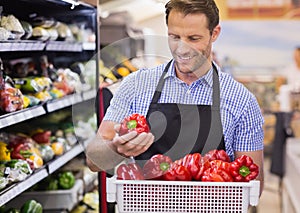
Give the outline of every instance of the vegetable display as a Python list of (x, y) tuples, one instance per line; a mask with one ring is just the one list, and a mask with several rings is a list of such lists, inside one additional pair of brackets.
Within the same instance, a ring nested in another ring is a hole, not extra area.
[(150, 130), (145, 117), (142, 115), (135, 113), (127, 117), (122, 121), (121, 126), (119, 131), (119, 135), (123, 135), (127, 133), (133, 131), (137, 131), (135, 132), (140, 133), (144, 132), (148, 133), (149, 131)]
[(237, 158), (233, 162), (224, 150), (212, 150), (203, 156), (199, 153), (194, 153), (188, 154), (181, 158), (174, 161), (168, 156), (161, 154), (154, 155), (146, 161), (142, 168), (137, 163), (122, 163), (117, 169), (117, 175), (118, 179), (127, 180), (154, 180), (177, 181), (193, 181), (216, 182), (248, 182), (257, 178), (259, 171), (258, 165), (254, 163), (252, 158), (249, 156), (243, 155)]

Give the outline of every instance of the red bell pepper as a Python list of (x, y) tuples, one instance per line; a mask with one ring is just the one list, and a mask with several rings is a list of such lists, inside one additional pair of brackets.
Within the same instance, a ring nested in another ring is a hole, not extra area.
[(150, 131), (149, 126), (144, 116), (137, 113), (135, 113), (127, 117), (121, 122), (121, 126), (119, 131), (119, 135), (123, 135), (131, 131), (135, 131), (139, 133), (145, 132), (147, 133)]
[(126, 180), (143, 180), (144, 178), (143, 172), (141, 167), (137, 164), (132, 162), (128, 163), (124, 163), (120, 165), (117, 169), (117, 179)]
[(235, 161), (231, 162), (230, 169), (231, 174), (233, 177), (234, 181), (241, 182), (250, 182), (248, 181), (253, 180), (258, 176), (259, 172), (259, 168), (258, 165), (254, 163), (252, 158), (249, 156), (243, 155), (233, 160)]
[(222, 169), (219, 167), (214, 166), (204, 171), (203, 175), (201, 179), (202, 181), (213, 182), (233, 182), (233, 179), (229, 172), (228, 172), (223, 169)]
[(14, 159), (20, 159), (24, 160), (28, 158), (33, 154), (31, 150), (30, 150), (31, 148), (28, 143), (19, 143), (21, 144), (16, 144), (12, 149), (11, 154), (11, 158)]
[(182, 165), (180, 165), (176, 163), (172, 163), (171, 166), (171, 168), (163, 175), (164, 180), (173, 181), (190, 181), (192, 180), (192, 176), (188, 170), (187, 168)]
[(194, 153), (192, 154), (188, 154), (186, 155), (182, 158), (175, 162), (178, 163), (176, 164), (182, 165), (187, 168), (191, 175), (193, 180), (197, 180), (197, 181), (201, 180), (201, 176), (202, 177), (204, 171), (210, 167), (210, 164), (207, 158), (202, 158), (201, 154), (199, 153)]
[(216, 167), (226, 171), (226, 172), (230, 174), (230, 169), (231, 163), (229, 162), (224, 161), (220, 160), (214, 160), (210, 161), (210, 167)]
[(216, 160), (221, 160), (226, 162), (230, 162), (231, 161), (230, 158), (227, 153), (223, 150), (212, 150), (210, 151), (204, 155), (204, 157), (209, 159), (209, 161)]
[(162, 154), (158, 154), (154, 155), (148, 160), (146, 162), (143, 167), (143, 168), (145, 179), (149, 179), (160, 180), (164, 179), (164, 175), (168, 170), (170, 168), (173, 161), (172, 160), (169, 156), (166, 156)]
[(39, 131), (35, 133), (31, 136), (33, 140), (39, 144), (48, 144), (50, 143), (50, 139), (52, 134), (53, 133), (49, 130), (46, 131), (42, 130), (40, 131)]

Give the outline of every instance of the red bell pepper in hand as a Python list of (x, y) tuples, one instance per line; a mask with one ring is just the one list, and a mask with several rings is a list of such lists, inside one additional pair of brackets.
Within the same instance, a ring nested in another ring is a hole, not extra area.
[(227, 153), (223, 150), (212, 150), (210, 151), (204, 155), (204, 157), (209, 159), (209, 161), (216, 160), (221, 160), (226, 162), (230, 162), (231, 161), (230, 158)]
[(258, 176), (259, 172), (259, 168), (258, 165), (254, 163), (252, 158), (249, 156), (243, 155), (233, 160), (235, 161), (231, 162), (230, 169), (231, 174), (233, 177), (234, 181), (241, 182), (250, 182), (248, 181), (253, 180)]
[(228, 172), (224, 170), (219, 167), (214, 166), (204, 171), (203, 175), (201, 179), (202, 181), (213, 182), (233, 182), (233, 179), (229, 172)]
[(147, 160), (143, 167), (143, 168), (145, 179), (163, 180), (164, 179), (164, 175), (169, 169), (170, 168), (173, 161), (172, 160), (169, 156), (166, 156), (162, 154), (155, 154), (157, 155), (153, 155), (149, 160)]
[(139, 133), (146, 132), (147, 134), (150, 130), (146, 119), (144, 116), (137, 113), (135, 113), (127, 117), (122, 121), (121, 126), (119, 131), (119, 135), (123, 135), (131, 131), (135, 131)]
[(190, 181), (192, 180), (192, 176), (188, 170), (187, 168), (182, 165), (180, 165), (176, 163), (172, 163), (171, 166), (171, 168), (163, 175), (164, 180), (173, 181)]
[(143, 180), (144, 178), (143, 172), (141, 167), (138, 164), (131, 162), (127, 164), (124, 164), (126, 163), (120, 165), (117, 169), (117, 179), (126, 180)]
[(210, 167), (210, 164), (207, 158), (202, 158), (201, 154), (199, 153), (194, 153), (192, 154), (188, 154), (184, 156), (184, 157), (177, 161), (174, 161), (178, 164), (182, 165), (187, 168), (191, 175), (193, 180), (197, 180), (197, 181), (201, 180), (201, 178), (203, 174), (204, 171)]

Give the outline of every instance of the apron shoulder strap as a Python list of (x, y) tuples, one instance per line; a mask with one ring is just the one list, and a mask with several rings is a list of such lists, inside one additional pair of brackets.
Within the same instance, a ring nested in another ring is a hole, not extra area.
[(160, 78), (158, 83), (154, 94), (152, 99), (151, 104), (156, 103), (158, 103), (160, 97), (164, 84), (165, 79), (164, 78), (172, 62), (172, 59), (171, 62), (170, 60), (164, 69), (163, 73)]

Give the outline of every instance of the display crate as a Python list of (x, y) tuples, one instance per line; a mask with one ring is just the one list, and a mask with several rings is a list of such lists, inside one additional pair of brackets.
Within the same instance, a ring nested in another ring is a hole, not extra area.
[(22, 204), (23, 204), (28, 200), (33, 199), (42, 204), (43, 208), (43, 210), (65, 210), (70, 211), (82, 200), (83, 196), (83, 186), (84, 188), (83, 182), (81, 179), (77, 179), (74, 186), (70, 189), (66, 190), (62, 190), (40, 191), (35, 191), (25, 192), (20, 195), (7, 204), (7, 206), (11, 207), (20, 208)]
[(117, 180), (115, 176), (111, 178), (107, 178), (106, 184), (107, 188), (107, 202), (116, 202), (117, 204), (119, 213), (193, 213), (206, 212), (226, 212), (245, 213), (248, 211), (249, 205), (256, 206), (259, 200), (260, 182), (256, 180), (248, 182), (207, 182), (185, 181), (161, 181), (139, 180)]

